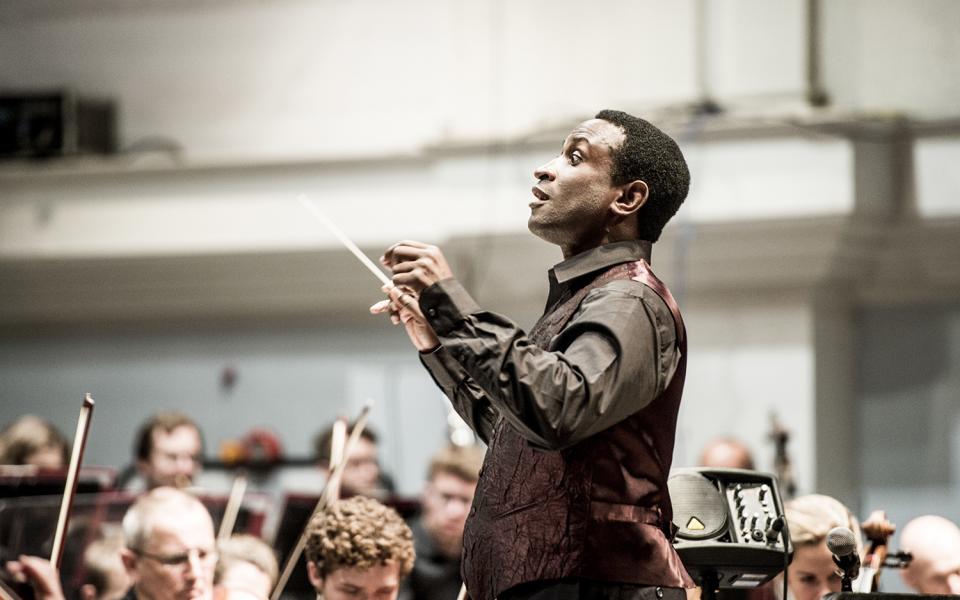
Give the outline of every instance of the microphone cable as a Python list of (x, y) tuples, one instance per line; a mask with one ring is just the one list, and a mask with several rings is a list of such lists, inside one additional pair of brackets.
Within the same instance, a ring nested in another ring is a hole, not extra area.
[(782, 523), (782, 528), (780, 531), (780, 538), (783, 545), (783, 558), (784, 562), (782, 594), (782, 600), (788, 600), (788, 569), (790, 560), (789, 559), (789, 546), (788, 542), (789, 538), (789, 528), (785, 516), (781, 515), (775, 519), (775, 523), (779, 521)]

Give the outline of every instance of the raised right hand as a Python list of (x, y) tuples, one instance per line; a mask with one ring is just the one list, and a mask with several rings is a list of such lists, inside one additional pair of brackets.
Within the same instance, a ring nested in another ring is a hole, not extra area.
[(388, 294), (388, 298), (375, 304), (370, 307), (370, 313), (379, 314), (389, 313), (394, 324), (402, 324), (412, 344), (421, 352), (431, 352), (441, 345), (439, 340), (431, 326), (426, 320), (415, 297), (411, 293), (406, 292), (395, 286), (385, 286), (381, 289)]

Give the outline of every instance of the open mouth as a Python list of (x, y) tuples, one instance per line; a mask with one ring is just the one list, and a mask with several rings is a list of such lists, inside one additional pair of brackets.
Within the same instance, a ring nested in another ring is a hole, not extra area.
[(541, 201), (545, 202), (549, 199), (549, 195), (541, 190), (536, 186), (534, 186), (531, 191), (536, 198)]

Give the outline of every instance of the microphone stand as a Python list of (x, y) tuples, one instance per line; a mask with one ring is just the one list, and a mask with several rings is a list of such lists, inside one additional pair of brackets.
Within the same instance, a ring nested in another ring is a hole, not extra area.
[(859, 563), (852, 561), (842, 559), (833, 554), (832, 558), (841, 573), (841, 592), (852, 592), (852, 582), (859, 573)]

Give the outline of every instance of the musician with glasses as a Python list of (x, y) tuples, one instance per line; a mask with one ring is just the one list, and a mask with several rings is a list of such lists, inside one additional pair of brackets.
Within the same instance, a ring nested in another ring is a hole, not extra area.
[(212, 600), (214, 574), (218, 556), (212, 519), (206, 509), (195, 497), (173, 488), (161, 487), (153, 490), (138, 499), (128, 511), (123, 520), (126, 547), (122, 552), (122, 558), (133, 585), (125, 600)]

